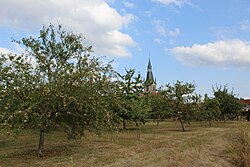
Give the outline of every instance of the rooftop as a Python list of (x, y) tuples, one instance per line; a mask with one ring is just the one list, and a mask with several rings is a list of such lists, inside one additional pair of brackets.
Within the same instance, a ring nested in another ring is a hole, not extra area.
[(242, 99), (239, 101), (243, 104), (250, 104), (250, 99)]

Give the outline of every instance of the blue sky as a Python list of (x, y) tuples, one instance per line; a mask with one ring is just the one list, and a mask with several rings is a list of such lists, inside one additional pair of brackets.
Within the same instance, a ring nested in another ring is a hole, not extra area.
[(95, 56), (106, 56), (108, 60), (114, 59), (114, 66), (117, 71), (123, 73), (125, 68), (134, 68), (144, 76), (146, 75), (146, 69), (149, 57), (151, 59), (154, 75), (157, 79), (158, 86), (168, 83), (172, 83), (178, 80), (186, 82), (195, 82), (197, 89), (197, 93), (212, 95), (212, 85), (226, 85), (241, 97), (250, 99), (250, 1), (248, 0), (21, 0), (0, 0), (0, 52), (5, 53), (11, 51), (17, 52), (23, 49), (11, 43), (11, 37), (18, 39), (29, 35), (36, 36), (44, 23), (63, 24), (64, 28), (68, 30), (83, 34), (86, 38), (85, 43), (93, 46)]

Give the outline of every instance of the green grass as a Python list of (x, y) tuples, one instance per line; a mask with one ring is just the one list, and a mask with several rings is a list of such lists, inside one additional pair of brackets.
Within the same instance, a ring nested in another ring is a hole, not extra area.
[(193, 122), (189, 125), (186, 125), (187, 131), (182, 133), (179, 122), (170, 121), (160, 122), (158, 128), (154, 122), (149, 122), (145, 125), (141, 126), (141, 132), (140, 139), (138, 136), (139, 132), (133, 123), (127, 125), (129, 130), (111, 133), (103, 132), (100, 137), (90, 132), (86, 132), (85, 137), (81, 140), (68, 140), (66, 135), (60, 131), (55, 131), (45, 135), (45, 143), (44, 158), (37, 158), (36, 155), (39, 133), (31, 130), (23, 131), (17, 139), (14, 138), (8, 139), (2, 129), (0, 136), (0, 166), (78, 166), (111, 166), (115, 167), (117, 166), (142, 167), (146, 166), (150, 167), (167, 166), (223, 166), (227, 167), (234, 166), (230, 155), (227, 150), (232, 140), (232, 136), (239, 134), (242, 126), (250, 126), (247, 122), (213, 122), (211, 127), (204, 123)]

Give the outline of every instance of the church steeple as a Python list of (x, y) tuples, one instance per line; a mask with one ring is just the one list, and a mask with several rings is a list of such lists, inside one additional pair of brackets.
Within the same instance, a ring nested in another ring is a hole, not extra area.
[(156, 79), (154, 80), (152, 69), (152, 67), (150, 59), (149, 58), (147, 69), (147, 74), (145, 84), (145, 92), (147, 92), (151, 93), (156, 91)]
[(150, 83), (150, 84), (154, 82), (153, 72), (152, 71), (152, 67), (150, 59), (149, 58), (147, 69), (146, 83)]
[(151, 62), (149, 57), (148, 65), (148, 69), (152, 69), (152, 67)]

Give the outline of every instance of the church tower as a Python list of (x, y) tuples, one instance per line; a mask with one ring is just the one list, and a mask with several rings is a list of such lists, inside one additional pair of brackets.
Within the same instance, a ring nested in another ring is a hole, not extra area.
[(149, 58), (148, 64), (147, 71), (147, 73), (146, 80), (144, 84), (145, 84), (145, 88), (144, 92), (147, 93), (151, 93), (156, 92), (156, 79), (154, 79), (153, 75), (151, 62)]

